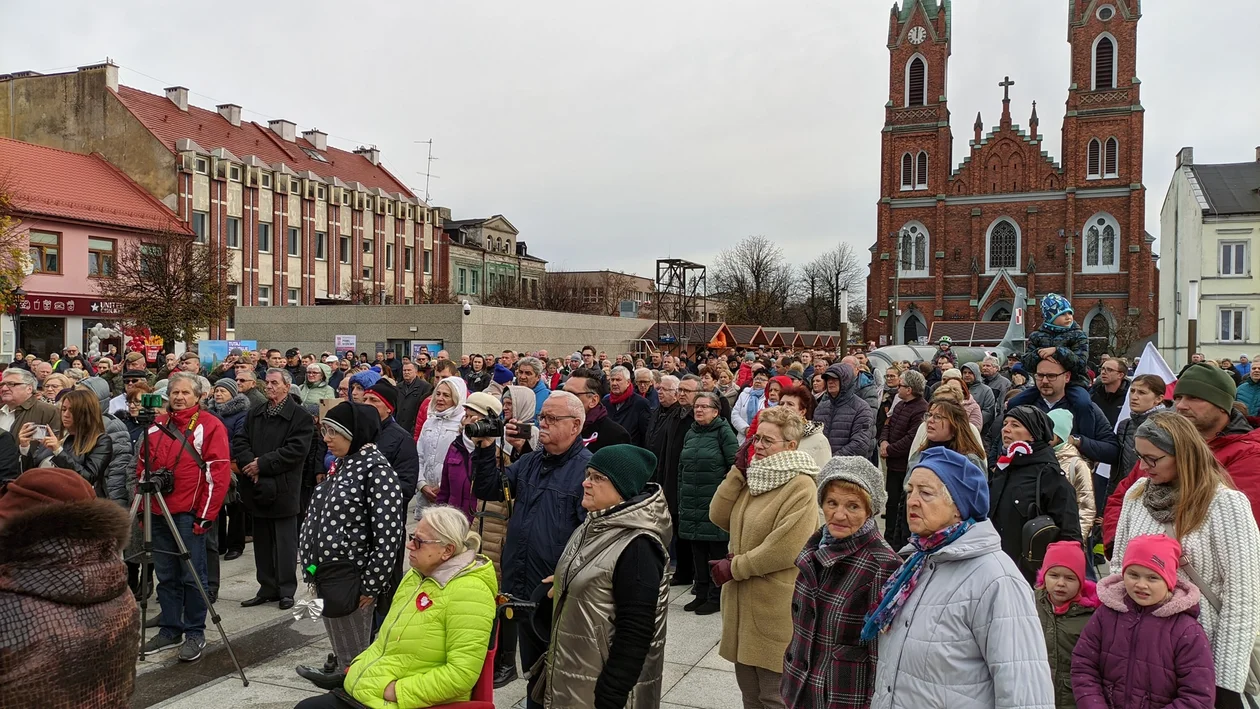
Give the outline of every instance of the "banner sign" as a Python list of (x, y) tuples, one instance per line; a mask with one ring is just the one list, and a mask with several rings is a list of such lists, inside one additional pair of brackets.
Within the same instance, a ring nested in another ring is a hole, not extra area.
[(357, 335), (335, 335), (335, 345), (334, 350), (338, 357), (344, 357), (347, 353), (352, 355), (356, 352), (357, 346)]
[(253, 351), (258, 349), (257, 341), (253, 340), (198, 340), (198, 354), (203, 368), (207, 371), (211, 370), (226, 358), (231, 350), (236, 348)]
[(22, 314), (43, 315), (70, 315), (110, 317), (117, 317), (122, 313), (119, 304), (86, 297), (26, 294), (21, 303)]

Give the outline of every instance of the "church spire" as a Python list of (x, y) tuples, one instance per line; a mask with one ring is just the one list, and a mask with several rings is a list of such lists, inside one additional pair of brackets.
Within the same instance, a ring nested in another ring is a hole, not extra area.
[(983, 129), (983, 124), (980, 111), (978, 111), (974, 125), (975, 137), (975, 143), (979, 144), (981, 141)]
[(1009, 76), (1005, 76), (1003, 81), (998, 83), (998, 86), (1003, 88), (1004, 92), (1003, 103), (1003, 110), (1000, 122), (1000, 127), (1008, 130), (1011, 124), (1010, 107), (1010, 101), (1009, 90), (1015, 83)]
[(1032, 103), (1032, 110), (1029, 122), (1029, 131), (1032, 139), (1036, 140), (1038, 136), (1038, 129), (1039, 121), (1036, 109), (1036, 103), (1035, 99)]

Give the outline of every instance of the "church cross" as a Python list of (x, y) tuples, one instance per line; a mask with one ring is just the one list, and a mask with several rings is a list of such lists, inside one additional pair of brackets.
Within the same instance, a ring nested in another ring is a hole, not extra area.
[(1004, 101), (1009, 101), (1009, 87), (1014, 85), (1015, 83), (1009, 76), (1005, 76), (1004, 81), (998, 83), (998, 85), (1004, 89)]

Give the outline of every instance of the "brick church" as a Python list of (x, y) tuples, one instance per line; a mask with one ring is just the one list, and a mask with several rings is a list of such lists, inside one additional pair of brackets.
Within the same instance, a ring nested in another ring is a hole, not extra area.
[(937, 321), (1009, 321), (1016, 285), (1027, 288), (1029, 328), (1040, 324), (1037, 302), (1049, 291), (1070, 297), (1078, 320), (1089, 333), (1095, 354), (1122, 340), (1133, 341), (1156, 331), (1158, 286), (1151, 236), (1144, 229), (1143, 118), (1135, 54), (1141, 0), (1070, 0), (1067, 27), (1071, 58), (1059, 161), (1044, 150), (1034, 101), (1025, 128), (1012, 121), (1010, 95), (1016, 81), (994, 68), (994, 89), (1002, 97), (1000, 121), (987, 131), (978, 112), (968, 155), (955, 164), (946, 79), (951, 47), (951, 0), (907, 0), (892, 9), (889, 28), (890, 90), (882, 136), (881, 198), (868, 287), (866, 338), (880, 344), (901, 344), (926, 338)]

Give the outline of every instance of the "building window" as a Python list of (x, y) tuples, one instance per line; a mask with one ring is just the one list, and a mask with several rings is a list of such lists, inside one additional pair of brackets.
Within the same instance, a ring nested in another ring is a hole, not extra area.
[(904, 191), (912, 190), (914, 186), (914, 161), (913, 157), (909, 152), (902, 155), (901, 174), (901, 189)]
[(115, 240), (89, 237), (88, 244), (89, 248), (88, 257), (88, 263), (89, 277), (110, 277), (114, 276), (115, 256)]
[(487, 294), (488, 294), (494, 291), (498, 285), (496, 275), (496, 274), (492, 272), (488, 274)]
[(364, 211), (371, 211), (373, 207), (372, 196), (367, 196), (364, 200)]
[(928, 155), (926, 151), (922, 151), (917, 154), (916, 163), (915, 189), (926, 189), (928, 181)]
[(239, 305), (240, 295), (240, 284), (230, 283), (227, 285), (228, 293), (228, 299), (231, 304), (227, 317), (227, 328), (231, 330), (235, 328), (235, 315), (234, 311), (236, 306)]
[(393, 270), (394, 266), (394, 244), (387, 243), (385, 247), (385, 268), (388, 270)]
[(258, 296), (257, 298), (259, 306), (269, 306), (271, 298), (271, 286), (258, 286)]
[(260, 253), (271, 253), (271, 224), (259, 222), (257, 229), (257, 248)]
[(225, 226), (225, 233), (226, 245), (231, 248), (241, 248), (241, 219), (238, 217), (228, 217)]
[(195, 235), (195, 241), (198, 243), (207, 243), (208, 239), (208, 213), (194, 211), (192, 215), (192, 220), (191, 225)]
[(327, 256), (327, 236), (326, 232), (317, 231), (315, 234), (315, 260), (326, 260)]
[(905, 277), (925, 277), (929, 275), (928, 259), (929, 245), (929, 236), (927, 230), (921, 223), (913, 222), (904, 226), (900, 232), (900, 247), (899, 251), (901, 275)]
[(373, 253), (373, 240), (364, 238), (362, 242), (362, 250), (364, 254), (369, 254)]
[(927, 88), (926, 71), (926, 63), (922, 56), (916, 55), (908, 62), (906, 73), (906, 107), (926, 105)]
[(1017, 270), (1019, 259), (1019, 235), (1017, 227), (1010, 220), (1000, 219), (991, 226), (987, 241), (988, 247), (987, 264), (990, 272), (1002, 269)]
[(1249, 276), (1248, 241), (1232, 241), (1230, 242), (1220, 242), (1220, 276)]
[(341, 236), (339, 239), (339, 261), (343, 264), (349, 264), (351, 261), (351, 241), (349, 237)]
[(195, 161), (195, 171), (200, 174), (209, 174), (210, 165), (208, 159), (204, 157), (197, 157)]
[(1114, 89), (1116, 85), (1116, 46), (1115, 41), (1109, 34), (1102, 34), (1095, 41), (1093, 53), (1093, 83), (1092, 90), (1107, 90)]
[(373, 280), (373, 269), (371, 265), (362, 265), (362, 276), (363, 280), (369, 281)]
[(479, 280), (480, 274), (479, 270), (473, 269), (475, 270), (471, 270), (470, 281), (470, 293), (474, 295), (478, 294), (479, 286)]
[(423, 250), (423, 273), (428, 274), (432, 274), (432, 254), (431, 250)]
[(458, 292), (461, 294), (467, 293), (467, 270), (461, 267), (458, 271)]
[(1119, 245), (1120, 229), (1115, 219), (1108, 214), (1097, 214), (1087, 222), (1084, 237), (1084, 256), (1083, 271), (1088, 272), (1117, 272), (1119, 264)]
[(228, 169), (228, 177), (230, 181), (240, 182), (242, 178), (241, 167), (237, 165), (230, 165)]
[(60, 241), (61, 235), (57, 233), (31, 231), (29, 235), (29, 254), (34, 273), (60, 274)]
[(263, 172), (261, 175), (261, 187), (268, 189), (272, 188), (272, 173), (268, 172)]
[(341, 203), (342, 201), (342, 206), (350, 206), (352, 197), (350, 191), (343, 189)]
[(289, 193), (293, 195), (301, 195), (301, 185), (299, 180), (295, 178), (290, 179), (289, 186)]
[(142, 275), (151, 279), (156, 279), (161, 277), (164, 257), (164, 250), (161, 246), (152, 244), (141, 244), (140, 249), (140, 270)]
[(410, 272), (414, 270), (414, 247), (404, 247), (404, 267), (405, 271)]
[(287, 255), (293, 257), (299, 257), (301, 254), (301, 236), (299, 227), (288, 227), (287, 231), (288, 235), (287, 244)]
[(1247, 328), (1247, 309), (1239, 307), (1221, 307), (1219, 311), (1220, 333), (1220, 342), (1226, 342), (1245, 341)]
[(1109, 178), (1114, 178), (1118, 177), (1118, 140), (1114, 138), (1108, 138), (1105, 144), (1103, 168), (1104, 166), (1104, 177)]
[(1102, 177), (1101, 166), (1101, 143), (1097, 138), (1089, 140), (1087, 154), (1087, 179), (1099, 179)]
[(323, 185), (316, 185), (316, 199), (321, 201), (326, 200), (326, 187)]
[(291, 306), (295, 306), (299, 304), (300, 294), (300, 289), (296, 288), (289, 288), (287, 291), (287, 304)]

